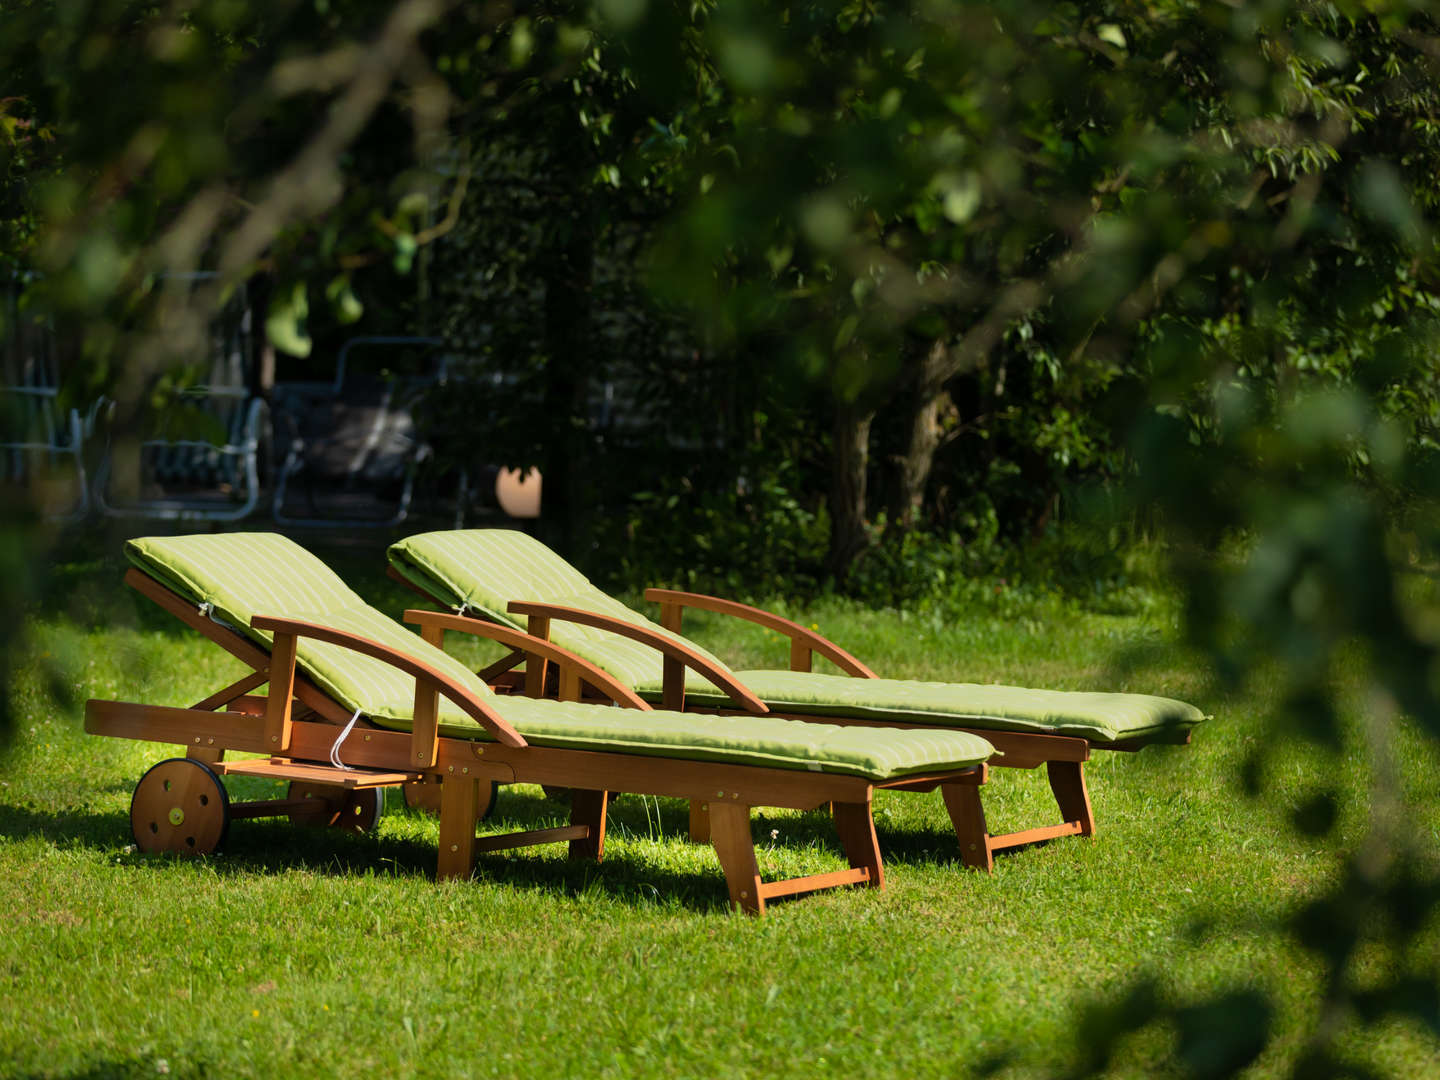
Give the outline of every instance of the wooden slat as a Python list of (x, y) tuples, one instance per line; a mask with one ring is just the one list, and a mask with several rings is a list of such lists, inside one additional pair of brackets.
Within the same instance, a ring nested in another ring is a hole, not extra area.
[(1090, 836), (1095, 832), (1093, 814), (1084, 773), (1084, 764), (1075, 762), (1050, 762), (1047, 766), (1048, 780), (1064, 821), (1079, 821), (1081, 835)]
[(548, 829), (527, 831), (477, 838), (473, 844), (473, 850), (478, 854), (555, 842), (585, 840), (590, 836), (590, 827), (583, 825), (573, 825)]
[[(510, 766), (492, 758), (498, 744), (442, 737), (439, 741), (437, 760), (433, 768), (422, 771), (431, 776), (465, 776), (478, 778), (487, 785), (492, 781), (512, 784), (516, 778)], [(346, 764), (353, 767), (408, 771), (411, 741), (411, 734), (370, 727), (357, 727), (339, 747), (339, 755)], [(296, 722), (292, 741), (292, 757), (321, 762), (326, 761), (338, 733), (335, 725), (313, 722)]]
[(764, 915), (766, 903), (750, 830), (750, 806), (742, 804), (736, 805), (717, 801), (710, 808), (711, 839), (725, 877), (731, 905), (754, 915)]
[(961, 727), (956, 730), (967, 731), (986, 739), (1003, 755), (990, 760), (994, 766), (1010, 768), (1033, 768), (1052, 761), (1083, 762), (1089, 760), (1092, 743), (1082, 738), (1023, 732), (1001, 731), (975, 727)]
[(273, 800), (261, 800), (230, 804), (229, 811), (231, 819), (246, 819), (281, 816), (293, 813), (315, 813), (315, 800), (293, 799), (275, 799)]
[(791, 639), (789, 662), (791, 671), (807, 673), (812, 671), (813, 664), (812, 659), (812, 651), (802, 638)]
[(875, 888), (884, 888), (884, 875), (883, 864), (870, 803), (853, 803), (835, 802), (832, 808), (832, 815), (836, 830), (851, 867), (858, 871), (864, 871), (866, 883)]
[(289, 750), (292, 724), (292, 704), (295, 676), (295, 662), (298, 639), (293, 633), (276, 632), (271, 657), (271, 677), (265, 719), (267, 742), (271, 752), (280, 753)]
[(189, 707), (199, 710), (212, 710), (228, 706), (268, 680), (269, 675), (268, 668), (253, 672)]
[[(645, 600), (661, 604), (663, 619), (666, 607), (677, 608), (685, 606), (744, 619), (785, 635), (792, 640), (791, 663), (798, 661), (803, 649), (805, 667), (792, 669), (809, 671), (809, 652), (814, 652), (829, 659), (848, 675), (864, 678), (876, 678), (875, 673), (853, 655), (825, 637), (797, 623), (768, 611), (727, 599), (707, 595), (668, 589), (648, 588), (645, 592)], [(677, 616), (673, 629), (678, 632), (679, 620)]]
[(671, 711), (683, 711), (685, 704), (685, 682), (686, 670), (684, 664), (673, 656), (665, 655), (662, 659), (662, 708)]
[(925, 792), (931, 791), (942, 784), (969, 784), (973, 786), (983, 786), (988, 780), (988, 762), (960, 770), (953, 770), (946, 772), (908, 776), (884, 781), (876, 781), (874, 785), (877, 789)]
[[(831, 723), (836, 725), (931, 730), (955, 730), (974, 734), (986, 739), (1001, 755), (990, 759), (988, 764), (998, 767), (1032, 769), (1052, 761), (1089, 761), (1091, 749), (1125, 749), (1119, 744), (1093, 744), (1083, 738), (1026, 732), (1004, 731), (944, 723), (871, 718), (772, 710), (770, 715), (779, 718), (815, 723)], [(703, 706), (687, 706), (687, 711), (716, 715), (741, 714), (741, 710)]]
[(525, 654), (519, 650), (513, 650), (492, 664), (477, 672), (477, 676), (488, 685), (493, 686), (495, 682), (521, 664), (525, 662), (526, 658)]
[(608, 792), (601, 790), (573, 789), (571, 795), (571, 826), (585, 828), (585, 835), (571, 840), (568, 856), (573, 859), (586, 858), (601, 861), (603, 857), (607, 825)]
[(89, 700), (85, 709), (85, 729), (86, 733), (156, 742), (255, 753), (268, 753), (263, 718), (234, 713), (98, 700)]
[(274, 632), (277, 642), (285, 635), (302, 636), (342, 647), (382, 661), (418, 679), (425, 678), (435, 683), (448, 699), (483, 727), (495, 739), (503, 745), (521, 747), (526, 745), (525, 740), (483, 700), (436, 668), (403, 652), (367, 637), (309, 621), (260, 615), (251, 618), (252, 628)]
[[(726, 694), (747, 712), (763, 714), (769, 711), (766, 705), (730, 673), (717, 666), (693, 647), (656, 631), (648, 626), (581, 609), (545, 603), (516, 601), (508, 604), (507, 611), (528, 616), (531, 635), (548, 638), (548, 620), (561, 620), (605, 630), (655, 648), (668, 660), (694, 669)], [(537, 629), (537, 619), (547, 620), (544, 633)], [(665, 677), (667, 686), (671, 677), (667, 666)]]
[(1082, 824), (1078, 821), (1071, 821), (1056, 825), (1036, 828), (1015, 833), (991, 835), (989, 845), (992, 851), (1006, 849), (1068, 836), (1078, 835), (1082, 834)]
[(469, 878), (473, 870), (475, 835), (479, 806), (479, 784), (475, 779), (447, 776), (441, 786), (441, 800), (436, 879)]
[[(442, 738), (434, 773), (461, 775), (460, 769), (487, 781), (540, 783), (573, 788), (627, 792), (718, 802), (811, 809), (829, 802), (867, 802), (875, 785), (861, 777), (623, 754), (533, 747), (511, 748), (494, 743)], [(209, 745), (231, 751), (267, 753), (262, 719), (239, 713), (222, 713), (117, 702), (91, 701), (86, 706), (86, 732), (181, 745)], [(358, 727), (341, 746), (341, 758), (351, 766), (407, 771), (410, 734)], [(298, 720), (293, 722), (290, 758), (324, 763), (338, 733), (334, 724)], [(957, 786), (975, 784), (975, 769), (951, 773)]]
[(412, 717), (411, 746), (408, 760), (411, 767), (426, 768), (434, 764), (438, 755), (440, 686), (432, 679), (417, 675)]
[[(468, 633), (508, 646), (514, 650), (511, 655), (479, 674), (486, 682), (515, 666), (523, 659), (527, 665), (527, 678), (530, 671), (540, 672), (535, 677), (538, 683), (544, 684), (544, 663), (553, 663), (559, 668), (561, 700), (579, 700), (579, 685), (582, 681), (596, 688), (610, 700), (628, 707), (647, 711), (652, 708), (630, 688), (601, 669), (537, 633), (526, 633), (479, 618), (411, 609), (404, 613), (404, 621), (421, 625), (423, 635), (438, 629)], [(538, 619), (533, 625), (542, 628), (545, 635), (549, 633), (549, 619)]]
[(861, 778), (726, 764), (624, 754), (544, 748), (521, 751), (497, 747), (486, 752), (485, 758), (510, 765), (520, 781), (691, 799), (702, 796), (713, 808), (719, 803), (729, 803), (811, 809), (830, 801), (865, 801), (873, 785)]
[[(525, 670), (525, 692), (527, 696), (537, 699), (543, 697), (547, 673), (547, 658), (538, 654), (527, 655)], [(548, 640), (550, 629), (550, 619), (540, 615), (532, 615), (527, 618), (527, 630), (529, 636), (541, 640)]]
[(383, 772), (357, 769), (341, 770), (331, 766), (286, 760), (270, 761), (221, 762), (213, 768), (223, 775), (235, 774), (274, 779), (312, 782), (350, 789), (364, 789), (397, 785), (419, 780), (424, 774), (420, 772)]
[(966, 865), (989, 872), (993, 869), (993, 852), (979, 788), (965, 785), (942, 785), (941, 789), (943, 800), (957, 836), (962, 862)]
[(869, 883), (871, 875), (868, 869), (863, 867), (768, 882), (762, 882), (759, 886), (760, 895), (767, 900), (777, 897), (795, 895), (801, 893), (848, 885)]
[(245, 695), (235, 699), (227, 704), (226, 711), (230, 713), (236, 713), (264, 718), (267, 701), (266, 696)]

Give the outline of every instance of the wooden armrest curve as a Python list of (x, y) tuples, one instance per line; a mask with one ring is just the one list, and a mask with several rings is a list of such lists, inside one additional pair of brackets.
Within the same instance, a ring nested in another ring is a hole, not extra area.
[(428, 679), (438, 686), (441, 693), (474, 719), (502, 745), (520, 749), (528, 745), (523, 736), (479, 698), (442, 672), (389, 646), (366, 637), (319, 624), (285, 618), (257, 615), (251, 618), (252, 628), (314, 639), (347, 648), (387, 663), (418, 679)]
[(714, 596), (660, 588), (648, 588), (643, 595), (647, 601), (714, 612), (743, 619), (783, 634), (812, 651), (828, 659), (848, 675), (872, 679), (878, 677), (868, 666), (847, 651), (818, 633), (788, 619), (756, 607)]
[(598, 667), (566, 649), (547, 640), (491, 622), (467, 616), (413, 609), (404, 611), (404, 621), (424, 627), (430, 626), (484, 637), (520, 651), (537, 655), (560, 665), (575, 668), (584, 680), (610, 696), (615, 702), (625, 707), (651, 711), (652, 707), (631, 689)]
[(509, 603), (507, 610), (515, 614), (571, 622), (609, 631), (654, 648), (670, 659), (692, 668), (728, 695), (749, 712), (761, 714), (770, 712), (768, 707), (752, 692), (729, 673), (723, 670), (693, 648), (644, 626), (598, 613), (546, 603), (517, 601)]

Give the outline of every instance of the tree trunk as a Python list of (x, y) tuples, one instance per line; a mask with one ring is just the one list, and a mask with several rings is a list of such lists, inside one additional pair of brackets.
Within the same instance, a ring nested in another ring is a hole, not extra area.
[(832, 471), (830, 502), (831, 527), (827, 569), (838, 583), (843, 583), (870, 543), (866, 503), (866, 484), (869, 455), (869, 437), (874, 411), (855, 404), (837, 403), (833, 432)]
[(898, 481), (894, 490), (891, 512), (891, 522), (903, 531), (914, 528), (923, 511), (926, 488), (941, 434), (939, 416), (946, 381), (954, 373), (956, 366), (944, 342), (937, 339), (917, 365), (912, 392), (904, 398), (909, 411), (905, 449), (898, 459)]

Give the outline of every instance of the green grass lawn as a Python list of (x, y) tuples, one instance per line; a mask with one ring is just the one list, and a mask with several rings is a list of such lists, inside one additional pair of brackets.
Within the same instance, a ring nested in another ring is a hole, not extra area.
[[(122, 588), (119, 555), (67, 554), (43, 606), (26, 614), (32, 630), (13, 697), (20, 733), (0, 776), (0, 1076), (321, 1076), (335, 1073), (502, 1076), (957, 1076), (997, 1063), (1003, 1076), (1054, 1075), (1075, 1063), (1084, 1008), (1147, 974), (1182, 1002), (1237, 985), (1264, 987), (1279, 1003), (1279, 1037), (1253, 1073), (1284, 1076), (1316, 1011), (1318, 961), (1271, 925), (1338, 873), (1342, 850), (1366, 835), (1371, 772), (1358, 685), (1343, 687), (1347, 747), (1340, 758), (1298, 748), (1267, 763), (1261, 799), (1245, 797), (1240, 765), (1266, 738), (1273, 685), (1223, 700), (1194, 661), (1174, 645), (1168, 604), (1136, 617), (1099, 616), (1053, 606), (1005, 619), (983, 613), (956, 624), (832, 604), (789, 614), (821, 628), (887, 675), (1078, 688), (1121, 688), (1184, 696), (1216, 715), (1188, 747), (1096, 756), (1089, 770), (1099, 833), (1002, 856), (990, 877), (962, 869), (939, 795), (878, 794), (874, 816), (887, 862), (887, 889), (832, 891), (775, 905), (763, 921), (729, 914), (714, 851), (686, 841), (683, 803), (622, 795), (613, 805), (604, 864), (566, 861), (563, 844), (481, 857), (471, 882), (434, 884), (436, 822), (406, 809), (395, 791), (376, 833), (356, 838), (270, 822), (236, 821), (223, 853), (190, 861), (131, 852), (128, 801), (139, 774), (176, 748), (85, 736), (80, 723), (86, 697), (187, 705), (243, 672), (237, 662)], [(774, 876), (820, 872), (845, 865), (825, 816), (764, 810), (752, 822), (764, 869)], [(1412, 829), (1438, 846), (1440, 757), (1420, 736), (1402, 729), (1397, 758)], [(1399, 1023), (1347, 1042), (1344, 1050), (1395, 1076), (1440, 1075), (1434, 1038)], [(985, 794), (996, 831), (1050, 822), (1057, 815), (1042, 773), (997, 770)], [(784, 642), (761, 631), (691, 614), (686, 630), (739, 667), (784, 664)], [(411, 602), (382, 576), (379, 552), (317, 550), (372, 602), (396, 614)], [(567, 810), (532, 787), (505, 788), (486, 832), (563, 823)], [(1289, 811), (1325, 785), (1338, 784), (1342, 808), (1336, 836), (1317, 842), (1288, 827)], [(1162, 1075), (1174, 1034), (1160, 1029), (1129, 1040), (1114, 1066), (1116, 1075)], [(232, 796), (271, 797), (275, 786), (236, 778)], [(1440, 953), (1440, 927), (1423, 937), (1432, 970)]]

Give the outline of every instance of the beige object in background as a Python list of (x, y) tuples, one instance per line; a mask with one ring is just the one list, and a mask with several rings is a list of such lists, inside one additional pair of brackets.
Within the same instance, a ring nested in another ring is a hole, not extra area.
[(540, 514), (542, 478), (538, 469), (532, 466), (522, 474), (520, 470), (511, 468), (501, 469), (496, 478), (496, 497), (502, 510), (512, 518), (538, 518)]

